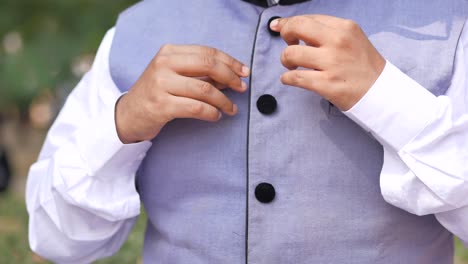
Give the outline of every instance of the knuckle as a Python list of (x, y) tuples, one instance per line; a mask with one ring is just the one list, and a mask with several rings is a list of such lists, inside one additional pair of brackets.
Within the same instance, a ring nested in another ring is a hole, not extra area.
[(160, 74), (159, 74), (154, 77), (153, 82), (154, 87), (159, 90), (166, 86), (168, 82), (167, 83), (167, 78)]
[(306, 18), (302, 16), (296, 16), (292, 18), (291, 19), (289, 22), (291, 27), (296, 28), (294, 27), (298, 27), (302, 25), (306, 22)]
[(297, 56), (298, 52), (297, 49), (292, 46), (288, 46), (284, 51), (283, 55), (285, 60), (287, 61), (294, 60)]
[(202, 96), (206, 96), (210, 94), (212, 90), (212, 86), (209, 83), (205, 82), (200, 82), (200, 83), (198, 87), (199, 92)]
[(229, 74), (228, 84), (230, 87), (234, 87), (240, 85), (241, 83), (241, 82), (240, 78), (236, 76), (236, 75), (232, 73), (233, 74)]
[(171, 44), (166, 44), (162, 45), (160, 49), (160, 53), (164, 53), (163, 54), (172, 52), (173, 48), (173, 45)]
[(159, 55), (155, 57), (153, 61), (153, 65), (156, 67), (160, 67), (166, 65), (167, 65), (169, 58), (168, 56), (164, 55)]
[(215, 61), (214, 57), (210, 56), (204, 56), (203, 58), (203, 62), (202, 62), (204, 67), (208, 69), (210, 69), (214, 68), (216, 64), (216, 59)]
[(188, 111), (192, 114), (196, 116), (197, 116), (203, 113), (203, 106), (201, 102), (195, 102), (191, 104), (190, 103), (189, 109)]
[(281, 29), (280, 34), (283, 38), (291, 34), (292, 29), (294, 22), (293, 23), (293, 18), (290, 18), (283, 26), (282, 31)]
[(324, 61), (326, 61), (326, 63), (335, 67), (341, 67), (340, 64), (340, 63), (342, 60), (342, 58), (339, 52), (334, 49), (329, 49), (331, 50), (327, 50), (324, 54)]
[(337, 80), (337, 75), (335, 73), (331, 72), (327, 72), (325, 73), (324, 73), (323, 77), (326, 82), (333, 82)]
[(219, 114), (219, 112), (215, 109), (209, 109), (211, 110), (207, 111), (206, 116), (206, 120), (214, 122), (218, 120)]
[(293, 76), (292, 76), (295, 83), (301, 83), (303, 81), (304, 77), (302, 73), (298, 71), (294, 72)]
[(228, 57), (228, 61), (227, 62), (230, 67), (236, 67), (234, 66), (240, 67), (240, 65), (238, 65), (237, 60), (232, 57)]
[(336, 46), (341, 48), (346, 47), (349, 45), (349, 38), (347, 34), (337, 34), (335, 37), (335, 44)]
[(230, 100), (226, 100), (222, 105), (223, 109), (225, 109), (229, 111), (231, 111), (232, 108), (233, 110), (233, 104)]
[(290, 74), (290, 79), (291, 83), (295, 84), (299, 84), (303, 83), (304, 77), (302, 73), (303, 72), (297, 71), (295, 71)]
[(205, 52), (205, 56), (209, 57), (213, 57), (217, 55), (218, 54), (218, 50), (214, 48), (210, 47), (206, 47)]
[(347, 20), (344, 20), (343, 24), (344, 28), (353, 32), (359, 29), (359, 25), (354, 21), (349, 19), (345, 19)]

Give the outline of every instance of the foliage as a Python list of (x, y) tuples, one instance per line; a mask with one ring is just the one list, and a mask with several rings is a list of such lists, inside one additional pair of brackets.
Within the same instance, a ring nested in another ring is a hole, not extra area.
[(5, 110), (5, 106), (17, 106), (21, 109), (26, 109), (34, 98), (43, 91), (73, 85), (80, 76), (73, 75), (71, 66), (76, 59), (85, 54), (94, 54), (106, 30), (114, 25), (118, 13), (137, 0), (101, 0), (97, 1), (87, 0), (72, 1), (54, 0), (2, 0), (0, 4), (0, 39), (1, 43), (0, 52), (0, 111)]

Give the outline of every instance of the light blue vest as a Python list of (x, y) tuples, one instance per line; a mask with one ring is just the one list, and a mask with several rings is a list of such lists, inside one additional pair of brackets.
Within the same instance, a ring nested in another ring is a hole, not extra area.
[[(444, 94), (450, 83), (456, 46), (466, 17), (466, 2), (462, 0), (315, 0), (293, 5), (264, 8), (237, 0), (145, 0), (120, 15), (110, 58), (111, 72), (114, 80), (122, 92), (130, 88), (163, 44), (201, 44), (217, 48), (234, 56), (252, 68), (249, 93), (225, 92), (240, 107), (239, 115), (225, 118), (216, 124), (193, 120), (176, 120), (167, 125), (157, 137), (138, 173), (138, 184), (141, 198), (149, 217), (143, 254), (145, 263), (195, 264), (284, 263), (376, 263), (447, 264), (453, 262), (453, 237), (432, 216), (418, 217), (387, 204), (382, 197), (379, 186), (379, 175), (382, 165), (382, 148), (375, 140), (330, 104), (314, 93), (282, 85), (279, 78), (284, 69), (280, 63), (280, 54), (286, 46), (282, 39), (271, 35), (266, 26), (271, 17), (319, 13), (352, 19), (358, 22), (384, 57), (389, 60), (436, 95)], [(257, 100), (264, 94), (271, 94), (277, 100), (277, 108), (272, 115), (262, 114), (257, 108)], [(271, 202), (261, 203), (256, 196), (256, 189), (260, 198), (275, 198)], [(257, 187), (261, 183), (270, 183), (262, 189)]]

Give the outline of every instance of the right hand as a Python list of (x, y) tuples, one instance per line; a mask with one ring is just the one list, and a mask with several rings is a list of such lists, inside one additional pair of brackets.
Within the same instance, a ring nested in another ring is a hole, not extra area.
[(214, 122), (219, 120), (223, 113), (234, 116), (238, 110), (236, 105), (222, 93), (219, 89), (227, 87), (239, 92), (244, 92), (248, 87), (240, 78), (249, 76), (249, 69), (240, 62), (225, 53), (210, 47), (200, 46), (164, 45), (154, 58), (129, 92), (121, 97), (116, 106), (115, 119), (117, 130), (120, 140), (124, 143), (132, 143), (140, 141), (153, 139), (166, 123), (177, 118), (191, 118)]

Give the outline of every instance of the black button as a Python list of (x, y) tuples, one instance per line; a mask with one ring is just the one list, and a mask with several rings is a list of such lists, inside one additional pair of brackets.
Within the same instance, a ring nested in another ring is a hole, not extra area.
[(267, 24), (268, 30), (272, 36), (279, 36), (280, 34), (279, 32), (273, 31), (270, 27), (271, 22), (276, 19), (280, 18), (282, 18), (278, 16), (274, 16), (270, 18)]
[(255, 191), (255, 195), (258, 201), (259, 201), (262, 203), (269, 203), (273, 201), (276, 193), (274, 188), (271, 184), (267, 183), (261, 183), (256, 187)]
[(267, 115), (271, 114), (276, 111), (277, 106), (277, 102), (275, 98), (271, 95), (267, 94), (260, 96), (258, 100), (257, 101), (257, 107), (259, 111), (263, 114)]

